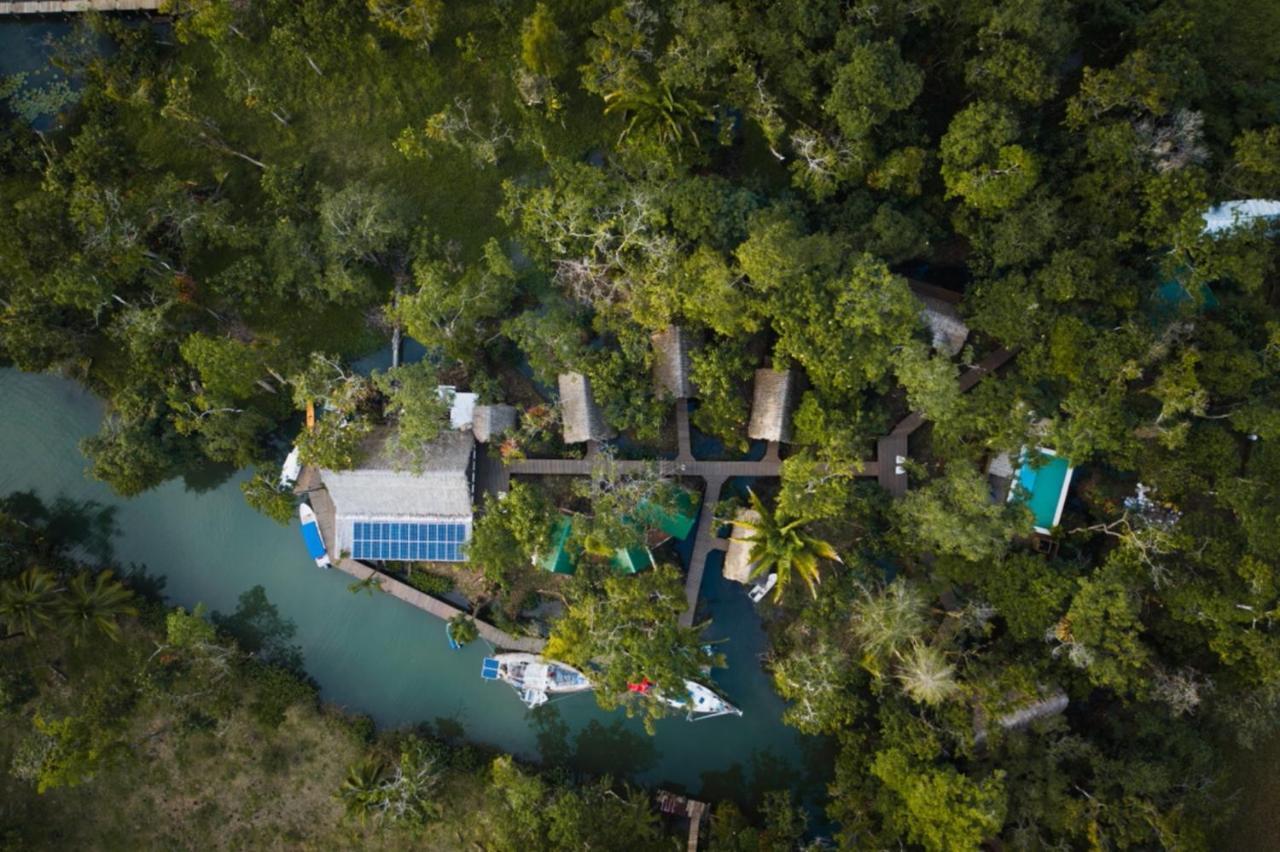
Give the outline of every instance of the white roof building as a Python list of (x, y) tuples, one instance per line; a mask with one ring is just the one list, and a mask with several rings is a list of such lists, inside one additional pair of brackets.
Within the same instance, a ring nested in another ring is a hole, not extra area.
[(473, 515), (472, 490), (474, 436), (470, 430), (444, 431), (413, 464), (421, 463), (419, 472), (413, 469), (407, 454), (398, 447), (387, 429), (371, 436), (368, 455), (357, 469), (340, 471), (320, 470), (321, 478), (336, 508), (332, 551), (371, 561), (462, 561), (461, 546), (470, 536)]

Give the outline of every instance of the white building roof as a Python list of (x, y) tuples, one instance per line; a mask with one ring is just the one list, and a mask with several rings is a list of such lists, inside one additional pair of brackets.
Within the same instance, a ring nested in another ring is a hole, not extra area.
[(1250, 199), (1243, 199), (1224, 202), (1212, 208), (1203, 215), (1205, 225), (1203, 232), (1207, 234), (1218, 234), (1242, 225), (1248, 225), (1258, 219), (1273, 219), (1280, 218), (1280, 200)]

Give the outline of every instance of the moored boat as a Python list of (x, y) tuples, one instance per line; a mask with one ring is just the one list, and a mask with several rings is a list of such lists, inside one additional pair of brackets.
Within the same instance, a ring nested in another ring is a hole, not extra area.
[(712, 718), (725, 715), (741, 716), (743, 712), (709, 687), (694, 681), (686, 680), (685, 685), (688, 695), (680, 697), (671, 697), (655, 692), (656, 698), (671, 707), (686, 711), (689, 719), (693, 721)]
[(500, 680), (512, 686), (525, 704), (531, 708), (539, 706), (547, 701), (551, 695), (571, 694), (592, 689), (592, 684), (580, 671), (564, 663), (544, 659), (536, 654), (514, 652), (499, 654), (485, 658), (482, 665), (482, 678), (489, 680)]
[(327, 549), (321, 534), (316, 516), (310, 506), (304, 503), (299, 508), (302, 535), (309, 554), (314, 560), (318, 567), (330, 568), (331, 564)]
[(281, 475), (279, 481), (280, 488), (291, 488), (297, 480), (301, 472), (300, 452), (298, 447), (295, 446), (287, 456), (282, 466)]

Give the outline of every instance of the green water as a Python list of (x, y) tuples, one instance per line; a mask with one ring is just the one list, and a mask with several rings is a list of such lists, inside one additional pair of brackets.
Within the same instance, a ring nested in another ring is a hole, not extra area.
[(791, 786), (812, 794), (820, 791), (828, 748), (822, 740), (801, 737), (780, 723), (781, 707), (757, 661), (765, 640), (742, 588), (707, 575), (703, 590), (715, 621), (709, 635), (724, 639), (729, 668), (715, 672), (715, 679), (745, 715), (691, 723), (678, 718), (662, 721), (654, 738), (622, 713), (602, 714), (589, 696), (575, 696), (530, 715), (506, 686), (482, 682), (478, 673), (485, 649), (477, 643), (457, 653), (448, 649), (441, 621), (384, 595), (351, 594), (345, 574), (317, 569), (308, 557), (297, 526), (282, 528), (246, 507), (237, 486), (243, 475), (200, 494), (175, 480), (134, 499), (123, 500), (87, 477), (76, 442), (97, 429), (102, 404), (69, 380), (0, 369), (0, 494), (33, 488), (45, 500), (63, 497), (115, 507), (114, 557), (122, 563), (138, 562), (165, 579), (164, 593), (174, 603), (190, 607), (200, 601), (219, 611), (232, 612), (241, 593), (259, 584), (283, 617), (293, 620), (307, 671), (320, 683), (323, 699), (391, 725), (443, 720), (448, 727), (460, 726), (466, 737), (524, 755), (649, 783), (676, 784), (698, 794), (752, 798), (763, 789)]

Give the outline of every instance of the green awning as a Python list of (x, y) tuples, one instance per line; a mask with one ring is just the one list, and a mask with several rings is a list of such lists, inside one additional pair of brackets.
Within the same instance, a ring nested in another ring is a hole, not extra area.
[(561, 518), (557, 523), (550, 536), (550, 551), (544, 555), (535, 556), (535, 564), (547, 571), (559, 574), (573, 574), (576, 569), (567, 550), (567, 544), (571, 534), (572, 526), (569, 518)]
[(689, 536), (695, 528), (697, 520), (697, 506), (694, 496), (686, 489), (679, 489), (671, 508), (643, 501), (637, 507), (638, 520), (647, 527), (660, 529), (669, 536), (681, 540)]
[(616, 551), (611, 561), (615, 570), (621, 573), (632, 574), (654, 567), (655, 564), (652, 553), (646, 546), (636, 546), (624, 549), (620, 548)]

